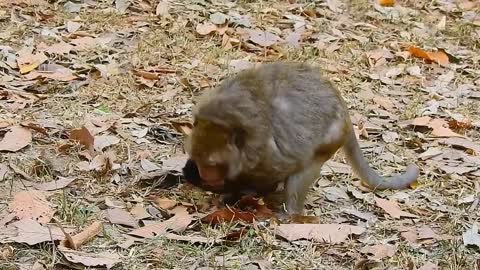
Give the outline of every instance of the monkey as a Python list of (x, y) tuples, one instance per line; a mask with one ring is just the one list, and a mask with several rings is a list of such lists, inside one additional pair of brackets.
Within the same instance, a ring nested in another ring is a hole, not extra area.
[(268, 193), (277, 190), (278, 184), (283, 184), (284, 209), (289, 214), (302, 214), (307, 193), (319, 176), (322, 165), (342, 148), (349, 163), (362, 182), (374, 189), (406, 189), (419, 177), (419, 168), (413, 164), (408, 165), (404, 174), (396, 175), (386, 180), (370, 167), (361, 150), (353, 128), (346, 103), (339, 91), (330, 80), (323, 76), (320, 68), (304, 63), (279, 61), (281, 62), (265, 63), (256, 67), (244, 70), (223, 80), (218, 86), (208, 90), (201, 94), (192, 111), (194, 123), (191, 131), (184, 144), (185, 150), (192, 162), (198, 169), (198, 179), (203, 187), (218, 193), (227, 192), (238, 192), (242, 190), (253, 190), (259, 193)]

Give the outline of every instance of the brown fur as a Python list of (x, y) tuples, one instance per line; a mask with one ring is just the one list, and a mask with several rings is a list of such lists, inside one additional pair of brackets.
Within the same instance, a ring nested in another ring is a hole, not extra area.
[(319, 70), (308, 65), (295, 63), (274, 63), (247, 70), (227, 79), (216, 88), (206, 92), (201, 98), (194, 110), (195, 125), (187, 142), (187, 151), (200, 168), (206, 164), (211, 168), (217, 166), (226, 168), (224, 186), (236, 190), (244, 188), (253, 189), (260, 192), (269, 192), (276, 188), (279, 183), (285, 183), (285, 196), (287, 212), (302, 213), (306, 192), (318, 177), (321, 167), (339, 148), (343, 148), (352, 166), (363, 181), (377, 189), (406, 189), (418, 176), (418, 168), (412, 165), (407, 168), (407, 172), (403, 175), (396, 176), (386, 181), (370, 168), (358, 145), (344, 100), (331, 82), (321, 77)]

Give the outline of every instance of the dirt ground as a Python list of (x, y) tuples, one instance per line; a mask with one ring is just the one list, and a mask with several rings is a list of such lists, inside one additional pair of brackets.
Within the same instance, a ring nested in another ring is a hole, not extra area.
[[(480, 182), (480, 5), (477, 1), (371, 1), (367, 0), (287, 1), (219, 1), (197, 0), (86, 1), (0, 0), (0, 227), (0, 269), (91, 269), (95, 267), (119, 269), (480, 269), (480, 237), (478, 233)], [(350, 233), (339, 241), (321, 241), (299, 229), (305, 236), (291, 241), (276, 234), (276, 222), (265, 220), (224, 222), (215, 226), (202, 222), (202, 217), (223, 207), (216, 196), (185, 184), (180, 172), (185, 160), (183, 141), (192, 126), (191, 110), (198, 95), (219, 83), (227, 76), (260, 63), (286, 60), (304, 62), (320, 66), (342, 93), (347, 103), (363, 150), (371, 165), (382, 175), (400, 173), (412, 162), (422, 170), (418, 183), (408, 190), (372, 192), (361, 185), (340, 153), (322, 169), (322, 176), (308, 194), (307, 215), (318, 216), (313, 223), (351, 225), (362, 233)], [(58, 228), (73, 236), (97, 224), (103, 225), (75, 250), (63, 247), (58, 241), (66, 237)]]

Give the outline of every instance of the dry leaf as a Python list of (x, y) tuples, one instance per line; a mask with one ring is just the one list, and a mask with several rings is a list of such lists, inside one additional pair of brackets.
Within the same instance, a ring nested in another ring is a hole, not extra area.
[(188, 155), (180, 154), (172, 156), (169, 159), (162, 161), (162, 169), (165, 171), (171, 171), (182, 172), (182, 168), (183, 168), (188, 159)]
[(156, 16), (164, 17), (165, 16), (169, 15), (169, 3), (166, 1), (160, 1), (157, 6), (156, 9)]
[(408, 48), (408, 50), (412, 56), (424, 59), (430, 62), (435, 62), (439, 64), (444, 66), (449, 64), (449, 58), (447, 54), (442, 50), (440, 50), (433, 52), (429, 52), (423, 50), (423, 49), (416, 47), (412, 46)]
[(35, 245), (44, 242), (50, 242), (53, 240), (60, 240), (64, 239), (64, 235), (60, 229), (56, 227), (52, 226), (44, 227), (36, 221), (29, 218), (25, 218), (11, 224), (11, 226), (16, 228), (16, 235), (7, 239), (19, 243), (25, 243), (29, 245)]
[(410, 217), (414, 218), (418, 216), (415, 215), (401, 210), (395, 201), (387, 200), (381, 198), (375, 197), (375, 201), (377, 205), (381, 208), (387, 213), (394, 218), (406, 217)]
[[(76, 32), (82, 25), (82, 24), (77, 22), (71, 21), (69, 21), (66, 23), (67, 31), (70, 33)], [(68, 44), (72, 48), (74, 47)]]
[(220, 25), (222, 25), (227, 22), (228, 18), (229, 18), (228, 16), (224, 14), (219, 12), (215, 12), (209, 16), (210, 20), (213, 24)]
[(68, 137), (72, 140), (77, 141), (88, 149), (91, 155), (93, 155), (94, 151), (94, 138), (86, 127), (83, 127), (79, 129), (74, 129), (70, 131), (70, 137)]
[(394, 245), (386, 244), (378, 244), (376, 245), (363, 247), (360, 251), (361, 253), (368, 254), (373, 254), (373, 256), (368, 258), (370, 259), (379, 261), (385, 258), (394, 256), (397, 250), (397, 249)]
[(0, 181), (1, 181), (5, 180), (9, 171), (9, 169), (7, 165), (2, 163), (0, 163)]
[(140, 228), (131, 231), (127, 234), (138, 236), (144, 238), (152, 238), (158, 235), (166, 234), (167, 230), (172, 230), (176, 232), (180, 232), (184, 231), (191, 222), (193, 220), (192, 216), (188, 213), (187, 208), (179, 205), (176, 209), (172, 210), (175, 214), (173, 217), (163, 222), (156, 222)]
[(254, 213), (241, 211), (237, 209), (224, 208), (219, 210), (218, 210), (206, 216), (201, 219), (202, 222), (214, 225), (216, 224), (225, 223), (230, 223), (236, 221), (243, 221), (248, 223), (252, 223), (255, 219), (255, 215), (253, 214)]
[(9, 133), (8, 131), (0, 142), (0, 151), (5, 151), (14, 152), (18, 151), (27, 146), (31, 143), (32, 139), (32, 134), (30, 130), (26, 128), (19, 126), (11, 126)]
[(278, 36), (272, 33), (255, 29), (248, 29), (246, 30), (249, 35), (249, 40), (261, 46), (266, 47), (270, 46), (275, 44), (281, 40)]
[(474, 152), (474, 154), (480, 154), (480, 145), (472, 141), (465, 138), (449, 138), (447, 139), (439, 140), (439, 143), (442, 144), (458, 147), (469, 150)]
[(9, 206), (9, 211), (15, 214), (16, 217), (20, 219), (29, 218), (36, 220), (40, 223), (44, 224), (50, 222), (55, 212), (50, 206), (50, 204), (46, 198), (44, 192), (33, 190), (28, 191), (21, 191), (15, 194), (13, 200)]
[(16, 59), (17, 61), (17, 65), (19, 66), (20, 72), (21, 74), (25, 74), (31, 71), (36, 68), (48, 59), (48, 58), (43, 52), (39, 52), (34, 55), (32, 53), (28, 52), (21, 51), (17, 57)]
[(161, 170), (161, 168), (156, 164), (146, 159), (141, 159), (140, 162), (142, 169), (143, 169), (147, 172), (155, 171), (157, 170)]
[(280, 224), (277, 230), (277, 234), (282, 237), (289, 241), (292, 241), (300, 239), (314, 240), (320, 242), (325, 242), (333, 244), (341, 243), (347, 240), (348, 236), (352, 234), (359, 235), (365, 232), (366, 230), (364, 227), (340, 224)]
[(138, 223), (136, 219), (128, 212), (122, 209), (118, 208), (113, 208), (111, 209), (107, 209), (106, 212), (106, 216), (109, 221), (113, 224), (118, 224), (127, 226), (135, 228), (139, 228)]
[(59, 245), (59, 249), (68, 261), (74, 263), (78, 263), (88, 267), (94, 267), (103, 266), (109, 269), (118, 264), (122, 262), (121, 258), (118, 254), (106, 251), (97, 253), (90, 253), (73, 250)]
[(130, 212), (136, 219), (140, 220), (148, 218), (151, 218), (151, 216), (141, 204), (136, 204), (130, 211)]
[(154, 202), (154, 204), (158, 207), (166, 210), (171, 209), (176, 206), (177, 202), (174, 200), (173, 200), (166, 198), (156, 198)]
[(63, 81), (70, 81), (78, 78), (77, 77), (77, 76), (73, 74), (73, 71), (60, 65), (56, 64), (42, 64), (37, 71), (30, 72), (29, 74), (25, 75), (25, 78), (29, 80), (33, 80), (41, 77), (42, 78), (46, 78), (54, 80)]
[(467, 246), (471, 245), (476, 246), (479, 248), (480, 248), (480, 235), (478, 232), (478, 226), (475, 222), (470, 229), (466, 229), (468, 230), (464, 233), (463, 234), (463, 242), (465, 246)]
[(436, 264), (429, 262), (426, 263), (421, 267), (417, 270), (440, 270), (440, 269)]
[(102, 135), (100, 136), (95, 136), (94, 139), (94, 149), (100, 152), (104, 150), (104, 149), (108, 147), (119, 143), (120, 141), (121, 140), (117, 137), (113, 135)]
[(205, 22), (207, 23), (198, 24), (196, 27), (196, 32), (201, 35), (207, 35), (217, 30), (217, 26), (214, 24), (210, 22)]
[(69, 44), (62, 41), (62, 42), (57, 43), (49, 45), (44, 44), (40, 44), (38, 47), (40, 51), (41, 50), (50, 54), (55, 54), (60, 55), (69, 54), (70, 52), (73, 48), (73, 46)]
[(34, 185), (36, 189), (44, 191), (49, 191), (61, 189), (67, 186), (78, 178), (74, 177), (63, 177), (59, 176), (57, 180), (52, 181), (45, 183), (40, 184), (36, 184)]

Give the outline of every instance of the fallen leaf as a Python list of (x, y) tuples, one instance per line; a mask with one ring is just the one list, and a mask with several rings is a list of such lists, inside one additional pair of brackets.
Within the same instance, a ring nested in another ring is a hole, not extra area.
[(73, 71), (60, 65), (56, 64), (42, 64), (41, 66), (40, 64), (38, 71), (34, 71), (29, 73), (30, 74), (25, 75), (25, 78), (29, 80), (33, 80), (39, 78), (39, 77), (44, 78), (61, 81), (70, 81), (78, 78), (77, 77), (77, 76), (73, 74)]
[(96, 39), (88, 36), (84, 36), (86, 37), (82, 37), (74, 39), (70, 42), (74, 45), (73, 50), (78, 51), (82, 51), (86, 50), (93, 49), (98, 45), (98, 43)]
[(417, 270), (440, 270), (440, 269), (436, 264), (429, 262), (426, 263), (421, 267)]
[(13, 257), (15, 253), (14, 254), (14, 249), (13, 247), (9, 245), (5, 245), (0, 247), (0, 260), (8, 260)]
[(94, 148), (94, 138), (86, 127), (83, 127), (78, 129), (74, 129), (70, 131), (70, 137), (68, 137), (72, 140), (77, 141), (88, 149), (91, 155), (92, 154), (93, 156)]
[(267, 206), (263, 200), (263, 199), (250, 196), (244, 196), (237, 202), (237, 206), (240, 210), (244, 211), (248, 211), (254, 214), (257, 219), (260, 218), (269, 218), (274, 216), (274, 215), (273, 211), (269, 208)]
[(9, 206), (9, 211), (15, 214), (18, 219), (24, 219), (28, 218), (36, 220), (40, 223), (44, 224), (50, 222), (55, 212), (55, 210), (50, 207), (50, 204), (46, 198), (44, 192), (40, 191), (32, 190), (27, 191), (21, 191), (15, 194), (13, 200)]
[[(71, 21), (69, 21), (66, 23), (67, 31), (70, 33), (76, 32), (82, 25), (82, 24), (77, 22)], [(70, 49), (74, 47), (68, 44), (71, 48)]]
[(109, 269), (118, 264), (122, 262), (121, 258), (118, 254), (107, 251), (96, 253), (90, 253), (79, 251), (74, 250), (61, 246), (58, 247), (58, 248), (69, 262), (81, 264), (88, 267), (94, 267), (103, 266)]
[(280, 224), (277, 229), (277, 234), (282, 237), (289, 241), (292, 241), (300, 239), (314, 240), (320, 242), (325, 242), (333, 244), (341, 243), (347, 240), (348, 236), (352, 234), (359, 235), (365, 232), (366, 230), (364, 227), (340, 224)]
[(21, 51), (20, 52), (16, 59), (17, 61), (17, 65), (19, 66), (20, 72), (21, 74), (25, 74), (31, 71), (36, 68), (48, 59), (48, 58), (43, 52), (39, 52), (35, 54), (35, 55), (29, 52), (25, 52)]
[(240, 59), (236, 60), (234, 59), (229, 62), (229, 67), (232, 68), (233, 72), (237, 73), (243, 70), (253, 68), (255, 65), (255, 63), (253, 63), (247, 60)]
[(146, 159), (141, 159), (140, 162), (142, 169), (143, 169), (147, 172), (156, 171), (161, 169), (158, 165)]
[(266, 47), (270, 46), (275, 44), (281, 40), (278, 36), (272, 33), (256, 29), (248, 29), (246, 30), (249, 35), (249, 40), (261, 46)]
[(395, 0), (380, 0), (378, 1), (381, 6), (389, 7), (393, 7), (395, 4)]
[(212, 23), (217, 25), (221, 25), (227, 22), (228, 18), (229, 18), (228, 16), (224, 14), (219, 12), (214, 12), (216, 13), (211, 14), (209, 18)]
[(158, 207), (167, 210), (171, 209), (176, 206), (177, 202), (174, 200), (173, 200), (166, 198), (157, 198), (154, 200), (154, 204)]
[(118, 208), (112, 208), (106, 210), (106, 216), (109, 221), (113, 224), (118, 224), (127, 226), (135, 228), (139, 227), (136, 219), (128, 212), (122, 209)]
[(141, 204), (136, 204), (130, 211), (130, 212), (136, 219), (140, 220), (148, 218), (151, 218), (151, 216)]
[(447, 138), (449, 139), (445, 139), (439, 140), (439, 143), (442, 144), (458, 147), (469, 150), (475, 152), (472, 154), (480, 154), (480, 145), (472, 141), (465, 138)]
[(373, 256), (368, 258), (370, 259), (379, 261), (385, 258), (394, 256), (397, 250), (397, 249), (394, 245), (386, 244), (378, 244), (376, 245), (363, 247), (360, 251), (361, 253), (368, 254), (373, 254)]
[(74, 177), (65, 177), (59, 176), (57, 180), (52, 181), (45, 183), (40, 184), (36, 184), (34, 185), (36, 189), (44, 191), (51, 191), (61, 189), (67, 186), (78, 178)]
[(327, 199), (333, 202), (335, 202), (340, 199), (347, 200), (349, 200), (350, 199), (346, 191), (341, 188), (337, 187), (327, 187), (323, 189), (323, 190)]
[(202, 222), (214, 225), (217, 224), (224, 223), (228, 223), (236, 221), (243, 221), (248, 223), (252, 223), (254, 221), (255, 217), (254, 213), (241, 211), (237, 209), (224, 208), (219, 210), (218, 210), (206, 216), (201, 219)]
[(115, 6), (116, 8), (119, 12), (121, 14), (125, 13), (128, 8), (128, 6), (131, 4), (126, 0), (115, 0)]
[(388, 200), (376, 197), (375, 196), (375, 201), (377, 205), (381, 208), (387, 213), (394, 218), (406, 217), (410, 217), (414, 218), (417, 217), (416, 215), (406, 212), (400, 209), (398, 205), (395, 201)]
[(29, 245), (34, 245), (45, 242), (50, 242), (53, 240), (60, 240), (64, 239), (64, 235), (60, 229), (56, 227), (49, 225), (48, 227), (44, 227), (36, 221), (29, 218), (25, 218), (11, 224), (11, 226), (16, 228), (16, 235), (8, 239), (18, 243), (25, 243)]
[(165, 234), (168, 230), (172, 230), (176, 232), (180, 232), (184, 231), (191, 222), (193, 220), (192, 216), (188, 213), (187, 208), (182, 206), (178, 206), (175, 210), (174, 208), (175, 215), (169, 219), (165, 221), (161, 222), (156, 222), (140, 228), (131, 231), (127, 234), (138, 236), (144, 238), (152, 238), (156, 236)]
[(9, 171), (8, 166), (6, 164), (0, 163), (0, 181), (1, 181), (5, 180)]
[(49, 45), (44, 44), (40, 44), (38, 47), (39, 50), (52, 54), (62, 55), (70, 53), (70, 52), (73, 48), (73, 46), (69, 44), (62, 41), (62, 42), (57, 43)]
[(238, 241), (244, 235), (248, 233), (248, 229), (244, 228), (240, 228), (239, 230), (232, 232), (229, 233), (222, 238), (228, 241)]
[(95, 136), (94, 139), (94, 149), (100, 152), (104, 150), (104, 149), (108, 147), (119, 143), (120, 141), (121, 140), (117, 137), (113, 135), (102, 135), (100, 136)]
[(19, 126), (12, 126), (0, 142), (0, 151), (16, 152), (27, 146), (31, 143), (32, 139), (32, 134), (30, 130), (26, 128)]
[(468, 245), (477, 246), (479, 249), (480, 247), (480, 235), (478, 232), (478, 226), (475, 222), (470, 229), (466, 229), (468, 230), (464, 233), (463, 234), (463, 242), (465, 246), (470, 246)]
[(217, 30), (217, 26), (214, 24), (210, 22), (205, 22), (207, 23), (198, 24), (196, 27), (196, 32), (201, 35), (207, 35)]
[(390, 111), (394, 109), (394, 104), (388, 99), (384, 97), (379, 96), (375, 96), (373, 99), (373, 101), (384, 109)]
[(427, 127), (432, 129), (431, 133), (433, 136), (440, 137), (465, 137), (451, 130), (448, 126), (448, 122), (442, 119), (433, 119), (428, 116), (424, 116), (407, 121), (410, 125), (415, 126), (420, 126)]
[(171, 171), (182, 172), (182, 168), (183, 168), (188, 159), (188, 155), (180, 154), (172, 156), (169, 159), (162, 161), (162, 169), (165, 171)]
[(168, 1), (160, 1), (157, 6), (156, 9), (156, 16), (164, 17), (165, 16), (169, 15), (169, 5)]
[(430, 52), (424, 50), (420, 48), (413, 46), (407, 48), (411, 55), (415, 57), (424, 59), (431, 62), (435, 62), (439, 64), (444, 66), (449, 64), (449, 58), (445, 51), (439, 49), (438, 51)]

